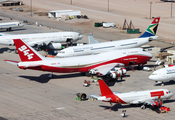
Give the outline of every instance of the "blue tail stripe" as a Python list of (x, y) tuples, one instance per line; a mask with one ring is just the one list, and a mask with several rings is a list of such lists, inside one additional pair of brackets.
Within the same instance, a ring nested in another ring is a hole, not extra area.
[(156, 35), (150, 33), (146, 31), (146, 32), (143, 33), (139, 38), (147, 37), (154, 36)]

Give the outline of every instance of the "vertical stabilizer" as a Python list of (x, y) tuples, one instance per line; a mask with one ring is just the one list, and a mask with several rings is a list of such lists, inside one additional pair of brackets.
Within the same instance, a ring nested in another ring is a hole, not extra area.
[(155, 36), (158, 28), (159, 20), (160, 22), (160, 17), (158, 17), (154, 18), (154, 19), (147, 29), (139, 38), (148, 37)]
[(95, 44), (100, 42), (94, 39), (92, 34), (91, 33), (88, 37), (89, 41), (89, 44)]
[(102, 97), (103, 96), (106, 96), (114, 94), (113, 93), (107, 85), (103, 80), (99, 80), (99, 84)]
[(42, 57), (38, 52), (28, 45), (23, 41), (20, 39), (15, 39), (13, 40), (19, 55), (22, 62), (31, 61), (39, 61), (43, 59), (43, 55)]

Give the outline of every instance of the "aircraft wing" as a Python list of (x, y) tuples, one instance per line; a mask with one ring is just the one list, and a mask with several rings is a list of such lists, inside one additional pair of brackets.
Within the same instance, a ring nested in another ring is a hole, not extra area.
[(7, 60), (3, 60), (9, 63), (17, 66), (17, 65), (19, 62), (19, 61)]
[(155, 100), (151, 99), (139, 99), (141, 100), (137, 100), (130, 103), (134, 104), (138, 104), (141, 103), (149, 105), (155, 105)]
[(102, 96), (94, 95), (89, 95), (88, 98), (90, 99), (94, 99), (104, 101), (111, 101), (111, 98), (106, 98), (106, 96)]
[(44, 44), (48, 45), (51, 41), (49, 40), (37, 40), (35, 41), (26, 42), (31, 46), (38, 45), (43, 45)]
[[(29, 65), (24, 67), (24, 69), (26, 69), (30, 67), (30, 68), (33, 67), (41, 67), (43, 65), (39, 64), (31, 64)], [(3, 60), (9, 63), (17, 66), (19, 62), (20, 61), (7, 60)]]
[(109, 64), (103, 65), (90, 70), (91, 73), (92, 71), (92, 74), (97, 74), (99, 76), (103, 76), (107, 74), (110, 70), (116, 66), (123, 66), (123, 64), (121, 63), (111, 63)]

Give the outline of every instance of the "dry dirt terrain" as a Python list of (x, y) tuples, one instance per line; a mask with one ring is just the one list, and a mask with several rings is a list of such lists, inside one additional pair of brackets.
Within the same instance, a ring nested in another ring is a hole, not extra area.
[[(139, 29), (143, 32), (147, 27), (150, 23), (150, 0), (110, 0), (109, 3), (109, 12), (108, 9), (108, 4), (107, 0), (73, 0), (71, 6), (70, 0), (36, 0), (32, 1), (33, 8), (34, 7), (38, 10), (44, 11), (61, 10), (65, 10), (69, 9), (76, 10), (81, 10), (81, 11), (83, 15), (87, 15), (90, 19), (92, 23), (90, 23), (90, 26), (85, 25), (81, 24), (75, 24), (75, 26), (77, 26), (81, 25), (86, 27), (90, 29), (94, 29), (93, 24), (93, 23), (98, 21), (99, 22), (105, 21), (106, 22), (114, 22), (120, 26), (121, 28), (123, 25), (125, 17), (128, 23), (131, 19), (136, 29), (137, 28), (141, 28)], [(160, 16), (161, 18), (159, 28), (157, 34), (158, 36), (162, 38), (166, 38), (166, 40), (169, 40), (174, 41), (175, 17), (175, 3), (173, 3), (172, 16), (171, 18), (171, 3), (169, 2), (162, 2), (158, 0), (152, 0), (152, 8), (151, 17), (155, 17)], [(22, 0), (24, 4), (30, 6), (30, 1), (28, 0)], [(69, 24), (70, 26), (74, 26), (74, 24)]]

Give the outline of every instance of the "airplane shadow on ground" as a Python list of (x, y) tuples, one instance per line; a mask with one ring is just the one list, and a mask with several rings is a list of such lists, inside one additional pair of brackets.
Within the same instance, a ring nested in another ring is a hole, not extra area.
[(144, 66), (140, 66), (138, 69), (138, 66), (133, 66), (133, 70), (131, 67), (131, 66), (126, 67), (126, 70), (129, 71), (142, 70), (143, 70), (143, 67), (155, 68), (153, 67), (155, 67), (156, 69), (157, 65), (144, 65)]
[[(132, 105), (126, 104), (125, 105), (117, 104), (113, 103), (113, 106), (111, 108), (112, 111), (119, 111), (119, 109), (123, 109), (121, 110), (128, 108), (138, 108), (139, 107), (142, 111), (141, 106), (144, 104), (130, 104)], [(163, 107), (165, 105), (166, 107), (166, 103), (168, 103), (175, 102), (175, 100), (166, 100), (164, 101), (163, 102)], [(149, 105), (145, 107), (148, 109), (150, 109), (154, 111), (159, 112), (157, 111), (158, 109), (157, 108), (153, 108), (153, 107)], [(109, 102), (109, 106), (98, 105), (100, 106), (98, 107), (102, 107), (106, 110), (110, 110), (110, 104)]]
[(52, 78), (48, 77), (50, 75), (48, 74), (43, 74), (38, 77), (39, 76), (18, 76), (20, 77), (31, 80), (31, 81), (35, 81), (41, 83), (47, 83), (52, 79), (59, 79), (66, 78), (64, 79), (69, 78), (77, 77), (81, 76), (81, 73), (76, 73), (72, 74), (60, 75), (54, 75), (54, 73)]
[(26, 28), (23, 28), (19, 29), (12, 29), (11, 31), (7, 31), (4, 29), (5, 30), (0, 30), (0, 33), (5, 32), (9, 32), (6, 34), (10, 34), (10, 32), (23, 30), (28, 30)]
[(3, 48), (0, 48), (0, 54), (2, 54), (7, 51), (10, 50), (10, 51), (14, 51), (14, 49), (11, 49), (7, 47)]
[[(171, 81), (164, 82), (165, 87), (167, 85), (175, 85), (175, 81), (171, 80)], [(157, 83), (153, 86), (161, 86), (162, 83)]]
[[(141, 107), (142, 104), (134, 105), (135, 104), (131, 105), (127, 105), (115, 104), (113, 102), (113, 105), (111, 109), (113, 111), (119, 111), (119, 109), (123, 109), (122, 110), (126, 108), (139, 107)], [(98, 107), (103, 107), (106, 111), (106, 109), (110, 110), (110, 103), (109, 106), (98, 105), (100, 106)]]
[(102, 78), (108, 86), (114, 86), (116, 84), (114, 83), (119, 83), (125, 81), (124, 79), (120, 79), (120, 77), (116, 80), (111, 80), (111, 78), (105, 77), (107, 78), (104, 77)]

